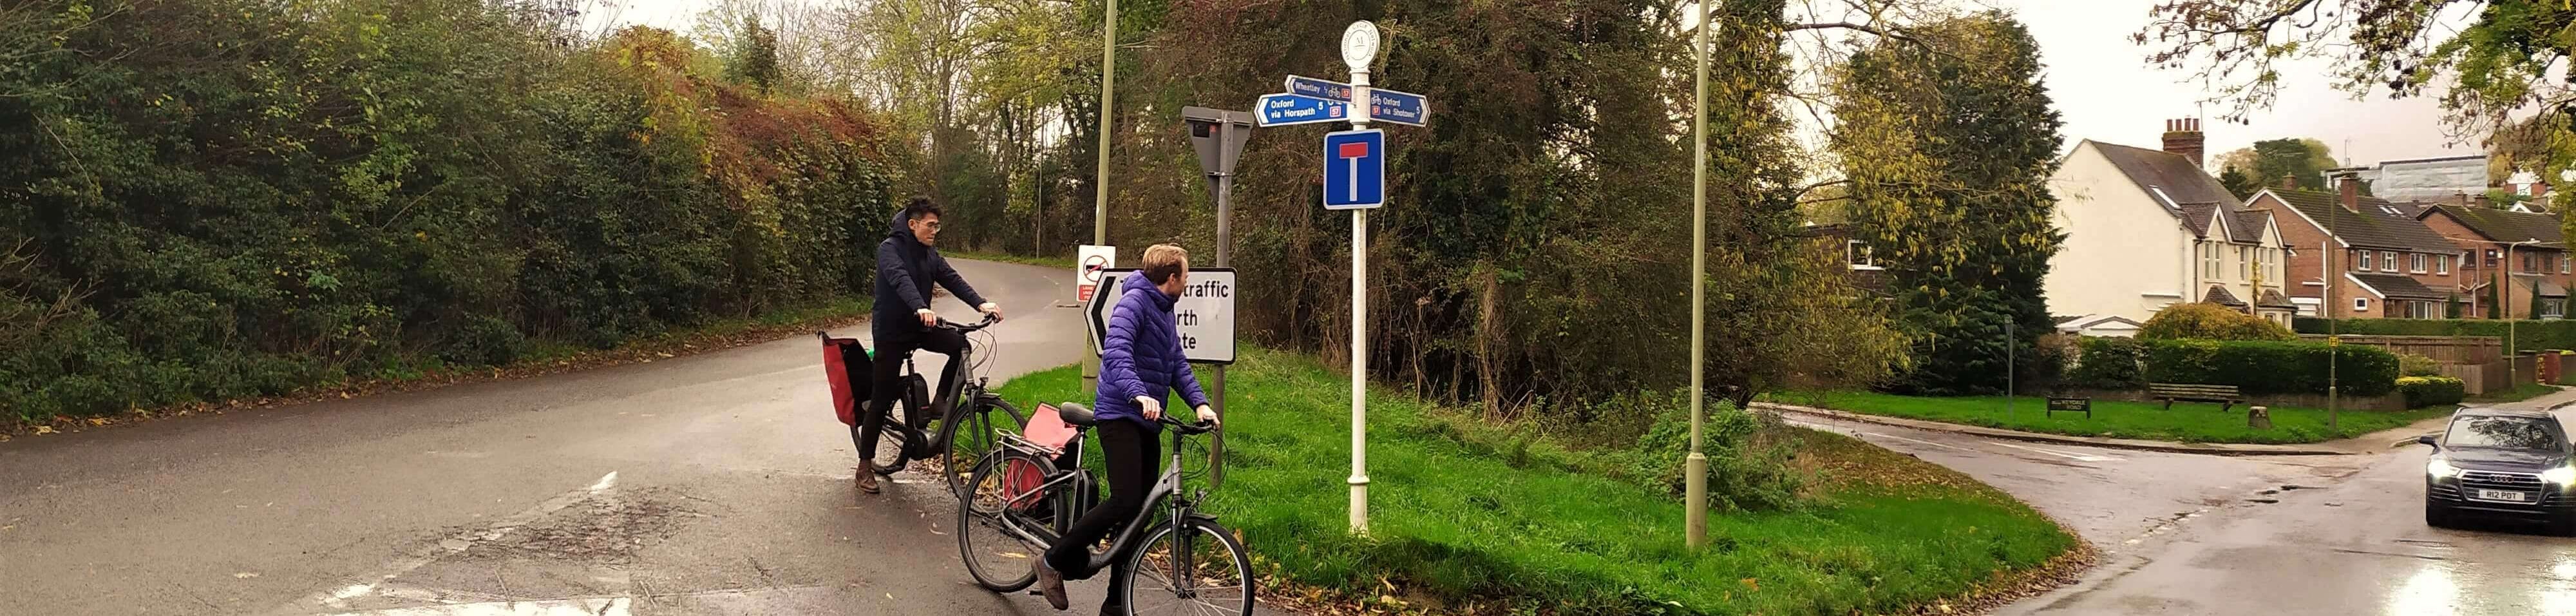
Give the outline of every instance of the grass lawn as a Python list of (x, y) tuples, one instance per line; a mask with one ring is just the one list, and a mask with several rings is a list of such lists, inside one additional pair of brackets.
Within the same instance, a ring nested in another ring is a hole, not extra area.
[[(1249, 348), (1230, 373), (1226, 480), (1207, 506), (1247, 539), (1263, 572), (1354, 599), (1377, 601), (1392, 591), (1413, 608), (1452, 613), (1709, 614), (1899, 613), (2011, 584), (1996, 581), (2029, 573), (2079, 545), (2075, 538), (2027, 506), (1960, 474), (1839, 435), (1791, 429), (1800, 446), (1797, 463), (1819, 474), (1806, 507), (1786, 512), (1711, 512), (1709, 548), (1696, 551), (1684, 547), (1680, 499), (1660, 489), (1571, 470), (1548, 456), (1581, 454), (1550, 445), (1498, 448), (1476, 435), (1494, 432), (1487, 424), (1460, 428), (1467, 416), (1427, 407), (1384, 388), (1370, 396), (1371, 534), (1359, 539), (1347, 532), (1349, 436), (1347, 378), (1302, 356)], [(1077, 390), (1075, 370), (1067, 367), (1016, 378), (1000, 389), (1004, 397), (1027, 404), (1071, 398)]]
[(2516, 389), (2470, 397), (2466, 402), (2481, 404), (2510, 403), (2527, 400), (2559, 391), (2558, 387), (2533, 383), (2522, 383)]
[(2337, 429), (2327, 429), (2327, 412), (2320, 408), (2269, 407), (2273, 428), (2264, 431), (2248, 427), (2243, 404), (2222, 413), (2218, 404), (2176, 403), (2169, 412), (2162, 404), (2096, 399), (2092, 404), (2093, 414), (2043, 413), (2044, 398), (2026, 396), (2015, 399), (2009, 414), (2003, 396), (1927, 397), (1840, 391), (1779, 396), (1776, 401), (1860, 413), (2064, 435), (2206, 443), (2258, 443), (2281, 444), (2311, 443), (2357, 436), (2451, 413), (2454, 407), (2446, 406), (2395, 412), (2343, 410), (2337, 415)]
[(1069, 255), (1061, 256), (1027, 256), (1001, 253), (957, 251), (942, 251), (942, 255), (949, 258), (1003, 262), (1062, 268), (1071, 271), (1075, 266), (1073, 257)]

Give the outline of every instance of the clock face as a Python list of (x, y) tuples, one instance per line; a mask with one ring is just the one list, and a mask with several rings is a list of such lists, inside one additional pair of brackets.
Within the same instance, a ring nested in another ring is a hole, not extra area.
[(1342, 42), (1343, 59), (1354, 70), (1363, 70), (1374, 57), (1379, 45), (1379, 32), (1372, 22), (1360, 21), (1354, 23), (1346, 29)]

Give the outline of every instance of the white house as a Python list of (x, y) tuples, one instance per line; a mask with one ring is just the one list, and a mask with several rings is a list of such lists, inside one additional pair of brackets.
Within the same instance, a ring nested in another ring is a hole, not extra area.
[(2044, 282), (2049, 313), (2073, 318), (2114, 316), (2142, 323), (2163, 307), (2180, 302), (2212, 302), (2251, 312), (2287, 326), (2296, 307), (2283, 290), (2283, 264), (2289, 251), (2269, 211), (2248, 209), (2202, 168), (2203, 137), (2196, 119), (2168, 120), (2162, 151), (2084, 140), (2065, 156), (2049, 183), (2057, 198), (2055, 226), (2067, 236)]

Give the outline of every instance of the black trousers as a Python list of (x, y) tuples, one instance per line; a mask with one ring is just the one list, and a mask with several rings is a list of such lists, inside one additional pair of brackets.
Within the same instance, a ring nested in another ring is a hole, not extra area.
[[(1091, 546), (1105, 538), (1116, 526), (1135, 521), (1157, 476), (1155, 465), (1162, 453), (1155, 433), (1131, 419), (1104, 420), (1093, 430), (1101, 445), (1111, 492), (1110, 497), (1073, 524), (1068, 531), (1046, 554), (1048, 565), (1069, 579), (1087, 579), (1098, 572), (1088, 569)], [(1122, 602), (1124, 590), (1116, 582), (1125, 578), (1126, 554), (1112, 557), (1113, 584), (1110, 590), (1109, 603)]]
[(862, 414), (859, 438), (859, 454), (864, 459), (874, 459), (882, 427), (885, 411), (904, 393), (900, 370), (905, 360), (916, 350), (934, 352), (950, 356), (933, 387), (936, 397), (931, 409), (910, 409), (911, 413), (922, 416), (905, 418), (915, 426), (923, 425), (926, 417), (936, 409), (947, 409), (949, 393), (963, 366), (955, 359), (967, 342), (962, 334), (942, 329), (934, 329), (923, 333), (913, 341), (887, 343), (877, 348), (871, 367), (872, 384), (868, 412)]

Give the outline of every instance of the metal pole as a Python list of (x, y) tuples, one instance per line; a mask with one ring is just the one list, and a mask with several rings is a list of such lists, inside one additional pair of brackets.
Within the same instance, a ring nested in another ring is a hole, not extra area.
[(1706, 458), (1702, 452), (1702, 425), (1704, 410), (1705, 292), (1706, 210), (1707, 191), (1706, 170), (1708, 163), (1706, 101), (1708, 82), (1707, 35), (1709, 11), (1705, 0), (1699, 4), (1697, 31), (1694, 47), (1697, 65), (1694, 104), (1694, 196), (1691, 309), (1690, 387), (1691, 391), (1690, 441), (1685, 463), (1686, 487), (1686, 544), (1693, 549), (1707, 545), (1707, 525), (1705, 505), (1707, 498)]
[[(1369, 209), (1352, 209), (1351, 345), (1352, 473), (1347, 480), (1351, 489), (1349, 519), (1351, 531), (1356, 534), (1367, 533), (1367, 489), (1369, 482), (1366, 472), (1366, 413), (1367, 317), (1367, 258)], [(1366, 129), (1369, 120), (1370, 100), (1368, 72), (1363, 67), (1352, 70), (1351, 121), (1354, 130)]]
[[(2339, 380), (2340, 348), (2338, 335), (2341, 309), (2335, 303), (2335, 291), (2339, 286), (2341, 276), (2336, 276), (2339, 270), (2333, 266), (2338, 264), (2335, 258), (2341, 251), (2333, 250), (2331, 244), (2321, 245), (2322, 256), (2327, 266), (2320, 277), (2326, 279), (2322, 292), (2326, 299), (2319, 311), (2327, 317), (2329, 325), (2329, 383), (2327, 411), (2330, 432), (2338, 429)], [(2326, 219), (2327, 234), (2330, 240), (2340, 241), (2334, 230), (2336, 217), (2328, 209)]]
[[(1216, 235), (1217, 243), (1215, 260), (1216, 268), (1230, 267), (1230, 193), (1233, 182), (1232, 173), (1218, 175), (1215, 179), (1217, 207)], [(1211, 434), (1210, 465), (1210, 487), (1221, 486), (1224, 477), (1223, 464), (1224, 436), (1222, 430)], [(1214, 368), (1212, 383), (1212, 406), (1222, 422), (1226, 407), (1225, 387), (1227, 365), (1218, 363)], [(1218, 124), (1216, 134), (1218, 144), (1231, 143), (1228, 131), (1236, 130), (1230, 117)]]
[[(1098, 141), (1093, 245), (1106, 246), (1106, 207), (1109, 196), (1111, 131), (1113, 126), (1115, 47), (1118, 11), (1116, 0), (1107, 0), (1104, 18), (1104, 36), (1101, 96), (1098, 112)], [(1093, 356), (1083, 362), (1081, 385), (1085, 397), (1095, 397), (1101, 368), (1099, 357)], [(1095, 293), (1114, 293), (1115, 289), (1097, 289)]]
[(2007, 336), (2007, 397), (2005, 408), (2008, 421), (2011, 416), (2013, 403), (2015, 399), (2015, 372), (2017, 362), (2015, 358), (2017, 339), (2014, 322), (2008, 320), (2006, 324)]

